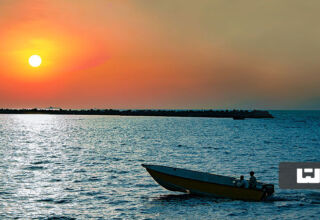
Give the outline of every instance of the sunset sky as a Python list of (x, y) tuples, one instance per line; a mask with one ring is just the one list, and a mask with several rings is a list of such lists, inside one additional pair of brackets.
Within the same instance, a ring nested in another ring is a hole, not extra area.
[[(152, 108), (205, 109), (209, 108), (278, 109), (320, 109), (320, 30), (319, 26), (320, 14), (320, 2), (316, 0), (269, 0), (261, 1), (253, 0), (231, 1), (221, 0), (130, 0), (0, 0), (0, 108), (24, 108), (53, 106), (64, 108)], [(39, 55), (43, 61), (39, 67), (32, 67), (28, 61), (31, 55)]]

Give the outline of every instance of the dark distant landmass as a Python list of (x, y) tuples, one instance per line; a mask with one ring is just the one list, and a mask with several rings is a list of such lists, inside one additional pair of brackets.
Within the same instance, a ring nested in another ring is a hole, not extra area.
[(108, 115), (131, 116), (157, 116), (180, 117), (204, 117), (227, 118), (232, 118), (238, 120), (248, 118), (274, 118), (268, 111), (256, 110), (248, 111), (250, 110), (147, 110), (149, 109), (141, 110), (128, 110), (106, 109), (84, 109), (80, 110), (55, 108), (51, 107), (50, 108), (42, 109), (37, 108), (31, 109), (0, 109), (0, 114), (45, 114), (78, 115)]

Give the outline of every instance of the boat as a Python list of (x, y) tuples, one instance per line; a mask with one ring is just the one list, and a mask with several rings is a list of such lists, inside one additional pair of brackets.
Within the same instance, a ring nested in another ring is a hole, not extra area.
[(234, 117), (233, 115), (233, 120), (243, 120), (246, 118), (242, 115), (235, 115)]
[(238, 180), (237, 178), (219, 175), (203, 172), (194, 171), (185, 169), (169, 167), (167, 166), (153, 165), (141, 164), (148, 172), (152, 176), (155, 181), (163, 187), (168, 190), (181, 192), (204, 196), (211, 196), (219, 198), (227, 198), (235, 200), (257, 201), (261, 201), (271, 196), (274, 192), (274, 184), (267, 184), (259, 182), (257, 183), (256, 188), (249, 188), (237, 187), (236, 184)]

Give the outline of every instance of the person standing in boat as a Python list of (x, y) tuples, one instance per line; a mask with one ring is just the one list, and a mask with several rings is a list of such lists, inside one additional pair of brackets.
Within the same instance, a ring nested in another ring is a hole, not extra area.
[(256, 188), (257, 182), (255, 175), (254, 177), (254, 173), (252, 170), (250, 173), (249, 186), (249, 188)]

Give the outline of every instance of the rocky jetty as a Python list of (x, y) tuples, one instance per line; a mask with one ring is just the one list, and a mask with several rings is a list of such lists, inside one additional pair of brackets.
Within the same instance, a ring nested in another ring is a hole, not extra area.
[(84, 109), (80, 110), (70, 109), (61, 109), (53, 108), (41, 109), (35, 108), (33, 109), (0, 109), (0, 114), (51, 114), (74, 115), (109, 115), (132, 116), (156, 116), (179, 117), (203, 117), (226, 118), (232, 118), (238, 120), (248, 118), (274, 118), (268, 111), (256, 110), (248, 111), (250, 110), (146, 110), (127, 110), (105, 109)]

